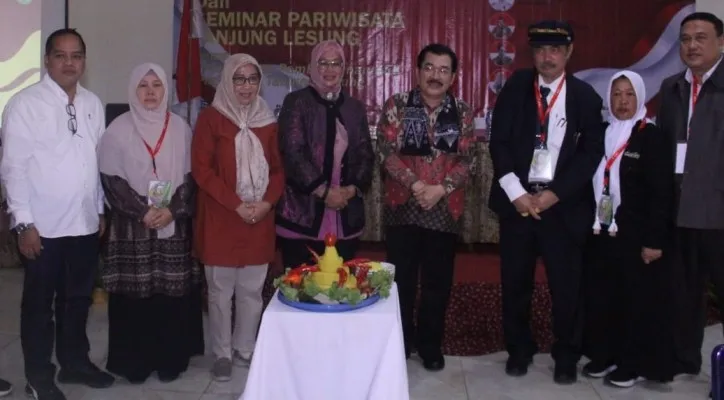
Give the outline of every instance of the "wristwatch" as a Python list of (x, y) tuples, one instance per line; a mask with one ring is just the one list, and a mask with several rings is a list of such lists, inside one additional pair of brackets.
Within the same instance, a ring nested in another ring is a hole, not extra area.
[(33, 223), (21, 223), (17, 225), (16, 225), (14, 229), (18, 235), (20, 235), (29, 230), (35, 227)]

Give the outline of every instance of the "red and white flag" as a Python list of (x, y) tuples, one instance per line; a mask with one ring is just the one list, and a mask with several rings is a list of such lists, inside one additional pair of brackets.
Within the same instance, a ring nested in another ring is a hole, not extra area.
[(201, 106), (203, 85), (201, 72), (200, 40), (203, 36), (202, 30), (203, 12), (199, 0), (181, 0), (183, 4), (177, 53), (176, 68), (176, 97), (178, 103), (174, 106), (174, 110), (186, 119), (193, 129), (196, 119)]

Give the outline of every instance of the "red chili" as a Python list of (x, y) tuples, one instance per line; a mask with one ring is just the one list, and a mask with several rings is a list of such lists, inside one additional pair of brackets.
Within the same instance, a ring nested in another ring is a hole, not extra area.
[(319, 271), (319, 267), (315, 265), (315, 266), (302, 265), (291, 270), (290, 270), (288, 274), (302, 274), (308, 272), (315, 272)]
[(346, 262), (345, 261), (345, 265), (351, 265), (356, 266), (361, 264), (365, 264), (371, 262), (371, 260), (370, 259), (362, 258), (357, 258), (355, 259), (350, 260)]
[(345, 284), (348, 278), (348, 275), (346, 271), (342, 268), (338, 268), (337, 271), (339, 275), (339, 278), (338, 287), (342, 288)]
[(357, 283), (361, 283), (367, 280), (368, 272), (369, 274), (370, 267), (366, 265), (362, 266), (358, 266), (357, 278)]

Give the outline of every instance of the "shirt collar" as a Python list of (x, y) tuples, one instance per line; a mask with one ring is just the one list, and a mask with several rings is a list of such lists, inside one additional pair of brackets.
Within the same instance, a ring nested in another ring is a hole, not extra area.
[[(720, 55), (719, 60), (714, 64), (712, 68), (705, 73), (702, 78), (701, 84), (702, 84), (708, 80), (717, 68), (721, 62), (724, 57)], [(687, 82), (692, 83), (693, 78), (693, 74), (690, 68), (687, 68), (685, 75), (685, 78)]]
[[(60, 100), (65, 104), (68, 104), (69, 99), (67, 93), (51, 78), (49, 74), (46, 74), (42, 80), (43, 85), (47, 88)], [(86, 90), (77, 82), (76, 93), (76, 100)]]
[(542, 77), (543, 76), (538, 75), (538, 83), (539, 87), (545, 86), (546, 87), (553, 89), (557, 88), (561, 80), (565, 78), (565, 73), (563, 73), (563, 74), (550, 83), (545, 83), (545, 82)]

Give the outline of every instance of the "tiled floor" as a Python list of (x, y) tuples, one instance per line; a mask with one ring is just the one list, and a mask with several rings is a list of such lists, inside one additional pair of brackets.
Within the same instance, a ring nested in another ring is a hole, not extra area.
[[(632, 389), (618, 390), (603, 386), (600, 381), (591, 381), (581, 378), (577, 384), (570, 386), (557, 386), (552, 381), (552, 363), (548, 355), (538, 355), (529, 374), (523, 378), (510, 378), (505, 375), (503, 368), (506, 356), (502, 353), (478, 357), (447, 357), (447, 369), (437, 373), (428, 373), (414, 359), (408, 362), (408, 368), (411, 398), (415, 400), (436, 400), (440, 399), (459, 400), (600, 400), (642, 400), (647, 399), (664, 400), (707, 399), (709, 372), (708, 360), (702, 376), (661, 386), (651, 386), (643, 384)], [(169, 384), (164, 384), (152, 378), (143, 385), (136, 386), (120, 381), (110, 389), (94, 390), (78, 386), (66, 386), (62, 388), (70, 400), (236, 400), (244, 388), (247, 370), (241, 369), (236, 371), (232, 381), (221, 384), (212, 382), (207, 371), (211, 362), (210, 357), (199, 357), (191, 361), (192, 365), (182, 378)], [(22, 270), (0, 270), (0, 375), (16, 385), (16, 393), (12, 399), (23, 399), (23, 364), (19, 336), (19, 311), (22, 276)], [(88, 330), (91, 341), (93, 360), (102, 365), (105, 359), (107, 328), (105, 306), (95, 306), (92, 311)], [(718, 326), (707, 329), (703, 359), (709, 360), (709, 353), (715, 344), (721, 341), (721, 331)]]

